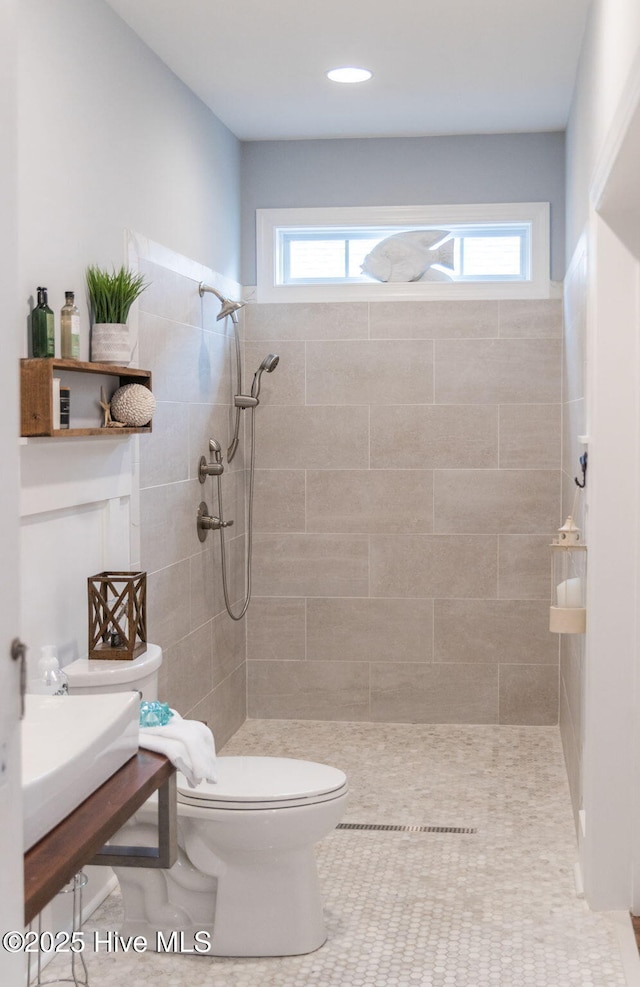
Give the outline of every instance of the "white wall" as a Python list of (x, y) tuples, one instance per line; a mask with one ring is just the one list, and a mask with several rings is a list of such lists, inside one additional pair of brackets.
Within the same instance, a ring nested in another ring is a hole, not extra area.
[(594, 0), (587, 26), (567, 139), (567, 246), (570, 253), (585, 230), (589, 241), (587, 329), (587, 430), (590, 436), (587, 496), (589, 523), (588, 618), (584, 667), (584, 738), (582, 786), (585, 828), (580, 850), (589, 905), (602, 909), (639, 907), (640, 897), (633, 881), (640, 857), (637, 836), (640, 789), (637, 754), (639, 708), (637, 667), (639, 644), (637, 620), (640, 505), (640, 486), (638, 473), (640, 368), (638, 345), (640, 325), (638, 302), (639, 253), (626, 245), (627, 222), (618, 222), (627, 211), (640, 210), (640, 183), (636, 155), (622, 136), (635, 133), (636, 147), (640, 138), (640, 8), (634, 0)]
[(566, 139), (566, 198), (567, 202), (566, 245), (567, 263), (571, 258), (588, 219), (589, 191), (598, 159), (602, 151), (608, 131), (617, 112), (632, 66), (640, 45), (640, 4), (635, 0), (593, 0), (587, 23)]
[[(18, 290), (21, 306), (17, 341), (23, 356), (28, 353), (28, 316), (36, 286), (47, 285), (52, 308), (58, 314), (66, 290), (75, 290), (82, 317), (81, 360), (89, 357), (89, 331), (83, 272), (88, 263), (119, 266), (125, 259), (125, 230), (133, 230), (237, 282), (239, 270), (239, 142), (140, 40), (102, 0), (21, 0), (19, 7), (20, 52), (18, 73), (20, 178), (18, 199), (20, 219)], [(24, 574), (21, 607), (23, 632), (31, 648), (32, 663), (42, 643), (59, 644), (65, 662), (87, 651), (87, 577), (104, 568), (128, 567), (139, 562), (139, 554), (130, 555), (129, 522), (135, 515), (137, 438), (29, 440), (20, 447), (22, 473), (20, 548)], [(153, 443), (154, 434), (141, 436), (139, 442)]]
[[(0, 553), (2, 560), (0, 607), (0, 870), (2, 876), (2, 894), (0, 898), (0, 929), (21, 929), (23, 917), (22, 833), (20, 771), (19, 687), (18, 668), (9, 658), (11, 642), (21, 632), (17, 616), (18, 598), (18, 459), (16, 436), (18, 424), (17, 339), (10, 334), (10, 327), (16, 323), (18, 309), (15, 288), (17, 274), (16, 253), (17, 225), (16, 193), (17, 171), (15, 51), (16, 37), (14, 0), (0, 0), (0, 192), (0, 290), (4, 303), (3, 359), (0, 363), (0, 387), (5, 404), (0, 422), (0, 455), (2, 463), (2, 481), (0, 485)], [(0, 949), (0, 982), (8, 987), (18, 987), (22, 982), (23, 958)]]
[[(239, 142), (101, 0), (24, 0), (19, 4), (21, 37), (19, 92), (20, 134), (20, 290), (26, 327), (30, 298), (38, 284), (48, 285), (53, 309), (58, 312), (67, 289), (76, 291), (84, 314), (83, 270), (88, 263), (120, 264), (124, 256), (123, 228), (133, 229), (238, 281), (239, 257)], [(86, 353), (86, 330), (82, 353)]]

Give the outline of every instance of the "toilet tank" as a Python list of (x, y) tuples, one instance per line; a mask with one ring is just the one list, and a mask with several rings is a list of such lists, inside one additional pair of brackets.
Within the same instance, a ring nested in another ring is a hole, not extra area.
[(147, 644), (146, 651), (131, 661), (80, 658), (63, 667), (69, 681), (69, 693), (73, 695), (121, 692), (138, 690), (145, 701), (152, 701), (158, 699), (158, 682), (159, 670), (162, 663), (162, 648), (153, 644)]

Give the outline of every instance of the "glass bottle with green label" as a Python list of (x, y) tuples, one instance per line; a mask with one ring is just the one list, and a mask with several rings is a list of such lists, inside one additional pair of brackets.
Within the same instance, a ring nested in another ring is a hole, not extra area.
[(79, 360), (79, 344), (80, 316), (78, 308), (75, 305), (74, 296), (74, 292), (70, 291), (65, 291), (65, 303), (61, 310), (61, 358)]
[(47, 288), (38, 287), (37, 294), (37, 305), (31, 313), (31, 323), (32, 353), (33, 357), (55, 357), (54, 313), (48, 305)]

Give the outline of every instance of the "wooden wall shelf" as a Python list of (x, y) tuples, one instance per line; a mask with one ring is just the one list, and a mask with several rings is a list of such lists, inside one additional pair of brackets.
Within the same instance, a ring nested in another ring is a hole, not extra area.
[(118, 387), (128, 383), (139, 383), (151, 389), (151, 371), (98, 363), (55, 358), (33, 358), (20, 360), (21, 412), (21, 437), (117, 436), (151, 432), (153, 426), (113, 428), (96, 427), (59, 429), (53, 429), (53, 378), (55, 370), (82, 374), (97, 374), (113, 376), (119, 379)]

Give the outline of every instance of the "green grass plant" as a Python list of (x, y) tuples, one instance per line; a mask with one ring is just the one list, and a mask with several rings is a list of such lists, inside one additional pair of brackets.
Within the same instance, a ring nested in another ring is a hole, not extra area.
[(92, 314), (92, 323), (113, 323), (126, 324), (131, 305), (148, 286), (142, 274), (137, 274), (123, 266), (118, 270), (114, 269), (110, 272), (96, 266), (89, 266), (86, 271), (86, 282)]

